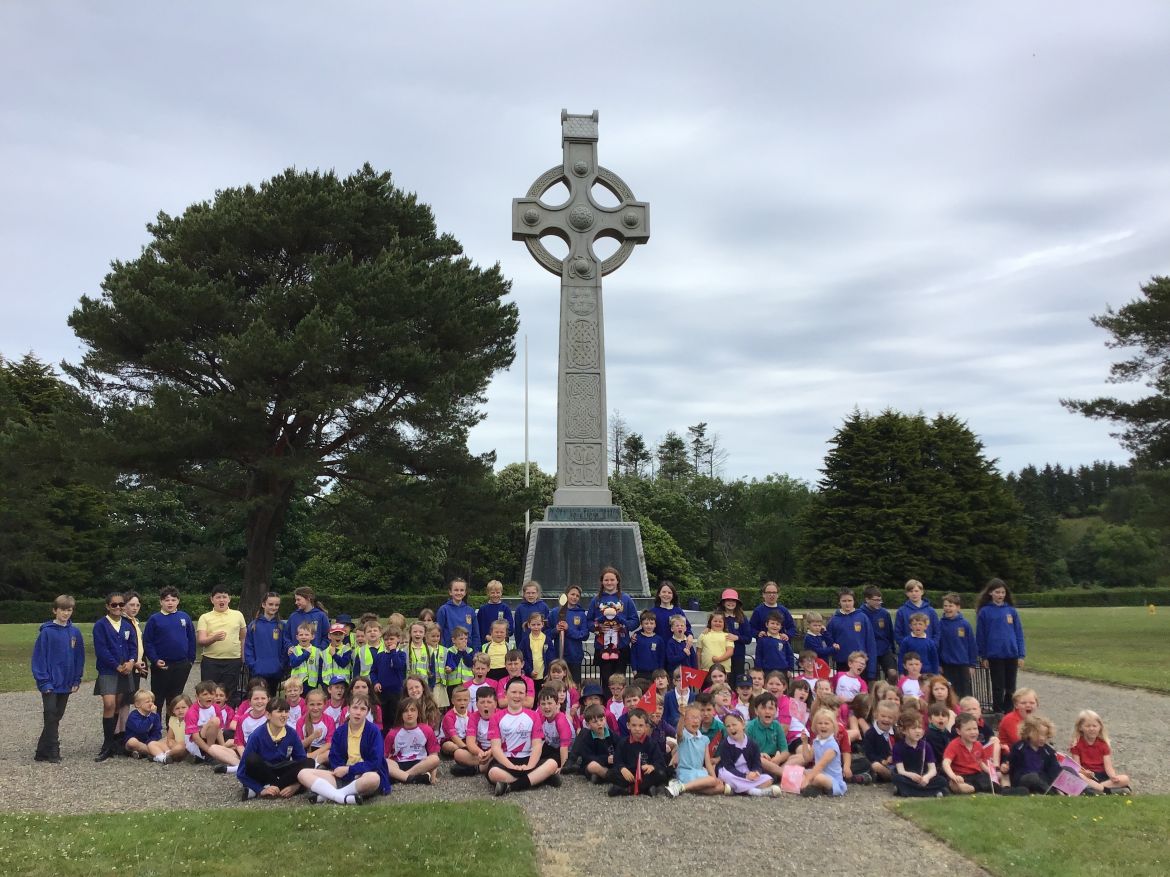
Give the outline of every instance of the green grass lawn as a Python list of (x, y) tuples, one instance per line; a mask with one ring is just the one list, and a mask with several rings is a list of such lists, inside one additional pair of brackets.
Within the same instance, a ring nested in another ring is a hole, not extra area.
[(1170, 607), (1160, 607), (1153, 616), (1143, 607), (1100, 607), (1102, 608), (1028, 609), (1021, 610), (1028, 656), (1025, 667), (1085, 679), (1120, 683), (1170, 692), (1170, 651), (1166, 647), (1170, 640)]
[[(30, 668), (31, 652), (40, 624), (2, 624), (0, 628), (0, 692), (32, 690), (34, 688)], [(90, 637), (86, 633), (87, 655), (88, 659), (87, 676), (92, 679), (94, 675), (90, 645)]]
[(382, 806), (293, 808), (258, 804), (244, 808), (185, 812), (179, 820), (174, 813), (107, 814), (78, 816), (6, 815), (0, 818), (0, 860), (5, 874), (53, 877), (90, 877), (97, 873), (133, 874), (137, 877), (169, 877), (174, 874), (238, 877), (300, 872), (315, 877), (372, 873), (436, 874), (506, 874), (524, 877), (538, 874), (531, 833), (518, 807), (491, 802), (463, 802), (395, 805), (392, 810)]
[(900, 802), (892, 805), (899, 815), (913, 822), (994, 874), (1063, 877), (1067, 875), (1164, 875), (1170, 872), (1170, 847), (1166, 842), (1165, 827), (1170, 824), (1170, 796), (1070, 798), (1056, 797), (1008, 798), (979, 795), (972, 797)]

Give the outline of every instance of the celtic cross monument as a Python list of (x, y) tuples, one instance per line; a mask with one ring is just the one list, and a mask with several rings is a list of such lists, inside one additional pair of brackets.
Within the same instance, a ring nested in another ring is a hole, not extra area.
[[(621, 267), (638, 244), (649, 240), (648, 204), (638, 201), (622, 179), (597, 163), (598, 113), (574, 115), (561, 110), (563, 161), (534, 180), (525, 197), (512, 200), (512, 239), (524, 242), (536, 261), (561, 279), (557, 433), (557, 485), (553, 505), (546, 510), (545, 520), (531, 525), (524, 579), (537, 579), (548, 592), (562, 591), (572, 583), (594, 588), (601, 568), (610, 564), (623, 572), (623, 591), (648, 594), (649, 589), (638, 524), (624, 521), (608, 490), (606, 399), (603, 311), (601, 278)], [(570, 191), (568, 201), (556, 207), (545, 203), (540, 197), (561, 182)], [(567, 243), (569, 253), (561, 260), (548, 251), (540, 238), (552, 234)], [(603, 261), (595, 255), (592, 244), (601, 237), (617, 240), (619, 249)], [(616, 207), (600, 207), (590, 195), (595, 184), (607, 189), (619, 202)]]

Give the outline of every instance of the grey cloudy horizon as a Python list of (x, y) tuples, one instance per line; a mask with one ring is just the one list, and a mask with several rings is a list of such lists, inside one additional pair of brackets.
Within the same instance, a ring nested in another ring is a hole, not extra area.
[(471, 450), (496, 451), (499, 464), (523, 460), (523, 338), (529, 342), (531, 458), (554, 471), (558, 285), (510, 236), (510, 203), (560, 157), (559, 111), (600, 112), (599, 159), (650, 205), (652, 238), (605, 282), (608, 405), (650, 442), (704, 420), (727, 450), (727, 478), (785, 473), (814, 482), (832, 434), (853, 409), (955, 414), (966, 421), (1004, 472), (1032, 464), (1127, 460), (1107, 425), (1066, 412), (1058, 400), (1141, 390), (1105, 384), (1115, 353), (1089, 317), (1132, 300), (1150, 276), (1170, 273), (1170, 5), (1150, 1), (1104, 7), (1097, 3), (803, 4), (595, 3), (580, 7), (539, 4), (224, 3), (171, 5), (13, 2), (0, 7), (1, 108), (0, 255), (4, 263), (0, 356), (77, 361), (81, 351), (65, 321), (82, 294), (95, 295), (112, 259), (134, 258), (148, 239), (144, 224), (230, 187), (264, 180), (291, 166), (351, 172), (367, 161), (432, 206), (440, 229), (457, 237), (475, 262), (501, 265), (523, 320), (516, 363), (493, 380)]

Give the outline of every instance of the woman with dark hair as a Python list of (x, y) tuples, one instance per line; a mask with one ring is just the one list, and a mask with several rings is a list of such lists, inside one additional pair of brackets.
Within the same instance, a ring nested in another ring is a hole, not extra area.
[(129, 699), (132, 681), (138, 659), (138, 638), (133, 624), (123, 617), (125, 598), (121, 592), (108, 594), (106, 602), (106, 615), (96, 621), (93, 627), (93, 641), (96, 660), (97, 677), (93, 693), (102, 698), (103, 743), (95, 761), (104, 761), (114, 755), (117, 749), (115, 737), (118, 708)]
[(164, 712), (164, 722), (169, 716), (169, 707), (173, 698), (183, 693), (196, 655), (195, 623), (186, 612), (179, 609), (180, 595), (176, 588), (169, 586), (161, 589), (159, 593), (160, 610), (148, 617), (143, 634), (143, 643), (147, 663), (150, 669), (152, 689), (157, 703)]
[(313, 591), (310, 587), (300, 587), (294, 590), (294, 600), (296, 607), (287, 620), (283, 634), (284, 652), (296, 645), (296, 632), (300, 625), (307, 624), (314, 626), (314, 637), (311, 645), (323, 650), (329, 647), (328, 632), (331, 620)]
[(587, 614), (587, 625), (596, 632), (595, 647), (595, 657), (601, 676), (601, 685), (606, 686), (611, 675), (625, 674), (628, 665), (630, 648), (629, 633), (637, 629), (639, 623), (637, 609), (632, 599), (621, 591), (620, 573), (617, 569), (607, 566), (601, 570), (599, 592), (591, 601)]

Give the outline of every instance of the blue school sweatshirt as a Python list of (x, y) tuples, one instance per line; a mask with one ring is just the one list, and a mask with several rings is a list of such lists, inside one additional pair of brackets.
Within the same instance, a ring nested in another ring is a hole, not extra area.
[[(517, 628), (516, 647), (524, 656), (523, 674), (532, 678), (533, 670), (533, 650), (531, 640), (531, 630)], [(547, 675), (549, 664), (557, 658), (557, 653), (559, 640), (555, 635), (551, 635), (547, 627), (542, 631), (545, 639), (542, 652), (545, 675)]]
[(672, 617), (679, 616), (686, 620), (686, 634), (693, 635), (692, 628), (684, 610), (676, 605), (668, 609), (659, 605), (650, 607), (655, 614), (656, 620), (655, 632), (666, 640), (672, 637), (670, 622)]
[(478, 625), (476, 623), (476, 611), (465, 601), (458, 604), (450, 599), (437, 609), (436, 622), (440, 627), (442, 645), (449, 647), (453, 645), (452, 636), (456, 627), (461, 627), (468, 631), (468, 645), (473, 649), (478, 649), (481, 641)]
[(920, 638), (908, 636), (899, 644), (898, 667), (899, 675), (904, 674), (904, 655), (911, 652), (918, 653), (922, 663), (922, 675), (937, 675), (940, 671), (938, 647), (928, 635)]
[(771, 607), (761, 602), (752, 612), (750, 618), (750, 626), (753, 634), (757, 636), (761, 633), (766, 631), (766, 624), (768, 616), (774, 611), (779, 613), (782, 617), (781, 632), (787, 635), (790, 641), (796, 638), (797, 633), (794, 620), (789, 610), (781, 604)]
[(505, 621), (508, 626), (508, 639), (513, 635), (513, 617), (512, 610), (502, 600), (499, 604), (488, 602), (481, 605), (476, 612), (476, 624), (481, 644), (489, 641), (491, 625), (498, 620)]
[(881, 607), (872, 610), (863, 603), (858, 609), (865, 614), (873, 630), (878, 657), (883, 656), (894, 651), (895, 642), (894, 638), (893, 623), (888, 611)]
[(162, 722), (160, 714), (156, 712), (144, 715), (136, 709), (131, 709), (127, 716), (125, 726), (125, 739), (134, 738), (143, 743), (148, 743), (161, 740), (162, 736)]
[(306, 754), (302, 743), (294, 728), (286, 728), (279, 742), (273, 742), (270, 732), (266, 721), (249, 736), (235, 776), (245, 787), (258, 794), (262, 791), (264, 785), (247, 774), (247, 764), (250, 755), (256, 754), (265, 762), (271, 765), (275, 765), (292, 760), (305, 760)]
[(774, 670), (787, 671), (793, 670), (792, 651), (787, 642), (765, 634), (757, 637), (754, 666), (763, 669), (766, 673)]
[(1026, 656), (1022, 626), (1019, 614), (1014, 607), (1005, 603), (1001, 606), (989, 603), (979, 610), (977, 617), (977, 651), (981, 657), (991, 659), (1018, 659)]
[[(590, 637), (592, 632), (588, 623), (586, 609), (579, 605), (575, 607), (564, 607), (564, 614), (567, 625), (564, 643), (564, 660), (571, 664), (580, 664), (584, 658), (583, 642)], [(559, 649), (559, 633), (554, 630), (554, 637), (558, 639)], [(558, 613), (554, 612), (554, 616), (559, 620)]]
[(752, 641), (754, 637), (750, 622), (750, 617), (746, 616), (742, 622), (737, 621), (733, 615), (727, 614), (725, 618), (725, 629), (727, 633), (739, 637), (734, 644), (732, 662), (744, 663), (746, 659), (746, 647)]
[(855, 609), (847, 615), (839, 610), (830, 618), (826, 628), (826, 633), (830, 642), (837, 644), (840, 648), (834, 650), (834, 660), (844, 662), (853, 651), (861, 651), (867, 655), (867, 664), (864, 672), (867, 679), (877, 678), (877, 653), (874, 635), (866, 615), (859, 610)]
[(137, 660), (138, 652), (138, 637), (133, 625), (128, 619), (119, 619), (119, 625), (116, 629), (111, 623), (108, 616), (103, 616), (93, 625), (93, 641), (98, 675), (117, 675), (117, 667), (129, 660)]
[[(371, 674), (371, 682), (375, 685), (381, 684), (383, 693), (400, 693), (404, 685), (407, 668), (406, 653), (400, 649), (392, 651), (387, 650), (377, 653), (374, 657), (374, 662)], [(391, 717), (385, 717), (388, 721), (392, 721)]]
[(587, 614), (587, 622), (592, 632), (597, 629), (604, 619), (604, 611), (607, 606), (613, 606), (617, 613), (615, 620), (625, 628), (619, 631), (618, 648), (625, 649), (629, 647), (629, 631), (636, 630), (639, 625), (637, 609), (632, 599), (626, 594), (620, 592), (612, 594), (598, 594), (592, 599)]
[(657, 669), (665, 668), (666, 648), (663, 639), (656, 633), (649, 636), (639, 631), (631, 646), (630, 665), (635, 674), (648, 675)]
[(910, 635), (909, 619), (911, 615), (919, 613), (926, 615), (928, 619), (927, 636), (937, 643), (940, 635), (939, 616), (928, 600), (924, 597), (921, 605), (916, 607), (908, 600), (897, 610), (894, 626), (894, 639), (897, 644)]
[[(363, 729), (359, 749), (361, 760), (350, 766), (349, 776), (356, 777), (368, 772), (376, 772), (380, 778), (380, 790), (382, 794), (389, 794), (391, 787), (391, 781), (384, 753), (384, 744), (383, 737), (374, 723), (367, 721)], [(337, 727), (331, 740), (329, 756), (329, 764), (332, 769), (348, 764), (348, 721)]]
[(31, 671), (38, 691), (44, 694), (54, 693), (67, 694), (80, 684), (84, 670), (85, 654), (84, 640), (80, 630), (70, 622), (63, 625), (50, 620), (40, 626), (31, 657)]
[(675, 668), (682, 666), (697, 668), (697, 646), (693, 644), (689, 655), (684, 652), (688, 643), (684, 640), (680, 642), (671, 637), (665, 643), (665, 655), (664, 668), (672, 678)]
[(314, 606), (306, 612), (294, 610), (287, 619), (283, 635), (284, 648), (285, 654), (289, 648), (297, 645), (296, 635), (298, 627), (302, 624), (315, 624), (316, 628), (312, 644), (319, 649), (327, 648), (329, 644), (328, 633), (330, 622), (328, 615), (321, 609)]
[(960, 613), (953, 619), (940, 617), (940, 625), (939, 656), (940, 664), (963, 665), (974, 667), (978, 666), (978, 654), (976, 636), (973, 627)]
[(153, 668), (158, 660), (165, 661), (168, 665), (186, 662), (194, 662), (196, 653), (196, 642), (195, 625), (189, 615), (181, 609), (171, 613), (155, 612), (148, 619), (142, 633), (144, 653), (148, 664)]
[(805, 633), (803, 640), (802, 650), (810, 650), (816, 653), (817, 657), (827, 661), (834, 657), (833, 641), (827, 631), (819, 635), (809, 633)]
[(540, 598), (532, 604), (522, 600), (517, 606), (513, 613), (513, 618), (515, 629), (515, 636), (518, 638), (521, 631), (526, 623), (529, 616), (536, 613), (542, 614), (546, 620), (546, 629), (554, 625), (548, 605)]
[(253, 676), (274, 676), (282, 674), (288, 662), (287, 649), (284, 636), (286, 623), (277, 617), (270, 620), (261, 615), (251, 621), (246, 627), (244, 647), (244, 662)]

